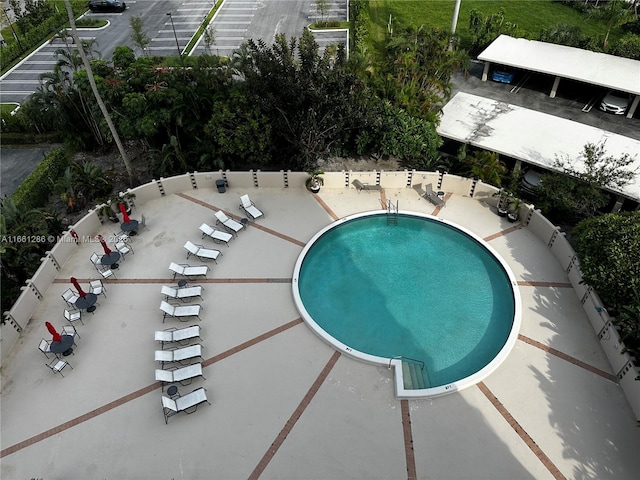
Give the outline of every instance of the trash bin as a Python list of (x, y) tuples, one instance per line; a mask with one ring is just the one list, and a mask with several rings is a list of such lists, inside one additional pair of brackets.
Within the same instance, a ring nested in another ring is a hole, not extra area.
[(220, 179), (215, 181), (218, 193), (224, 193), (226, 192), (225, 181), (226, 180)]

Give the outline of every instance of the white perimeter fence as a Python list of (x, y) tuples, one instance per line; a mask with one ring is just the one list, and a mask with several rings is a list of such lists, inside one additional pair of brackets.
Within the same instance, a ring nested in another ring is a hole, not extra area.
[[(635, 358), (626, 353), (618, 331), (596, 292), (588, 286), (583, 284), (579, 263), (575, 253), (562, 232), (531, 206), (522, 204), (520, 215), (526, 226), (546, 244), (566, 273), (577, 295), (619, 382), (637, 418), (640, 419), (640, 369), (634, 364)], [(44, 295), (69, 257), (74, 254), (76, 245), (71, 233), (75, 232), (81, 238), (95, 235), (103, 222), (99, 214), (100, 204), (69, 229), (46, 255), (37, 271), (21, 290), (21, 295), (9, 311), (4, 312), (5, 322), (0, 329), (1, 360), (5, 359), (18, 339), (22, 330), (38, 307)], [(262, 172), (258, 170), (246, 172), (225, 171), (202, 173), (195, 172), (168, 178), (161, 178), (125, 192), (135, 194), (135, 200), (125, 200), (131, 204), (142, 205), (146, 202), (163, 196), (195, 189), (216, 189), (216, 181), (224, 180), (226, 186), (245, 188), (304, 188), (308, 174), (301, 172), (282, 171), (278, 172)], [(415, 183), (431, 183), (437, 186), (436, 190), (477, 199), (496, 207), (498, 199), (495, 195), (497, 188), (472, 179), (435, 172), (405, 171), (387, 172), (383, 171), (361, 172), (328, 172), (324, 174), (324, 187), (329, 188), (354, 188), (351, 182), (356, 178), (365, 183), (379, 185), (386, 188), (412, 188)]]

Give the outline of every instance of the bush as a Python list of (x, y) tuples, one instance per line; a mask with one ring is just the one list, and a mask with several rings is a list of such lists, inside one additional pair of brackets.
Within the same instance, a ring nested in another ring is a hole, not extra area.
[(615, 214), (608, 214), (582, 221), (574, 230), (575, 246), (579, 259), (584, 282), (594, 288), (607, 306), (616, 309), (632, 304), (635, 297), (635, 292), (640, 290), (640, 212), (626, 212)]
[(640, 60), (640, 35), (628, 33), (612, 45), (609, 51), (612, 54), (618, 56), (636, 60)]
[(640, 212), (627, 212), (616, 214), (609, 214), (581, 222), (574, 231), (577, 252), (584, 281), (596, 291), (614, 318), (614, 322), (620, 329), (621, 336), (629, 353), (640, 357)]
[(637, 35), (640, 35), (640, 19), (639, 19), (632, 21), (622, 24), (620, 27), (622, 30), (629, 33), (633, 33)]
[(69, 159), (63, 149), (56, 149), (49, 153), (45, 158), (27, 178), (21, 184), (11, 197), (17, 207), (34, 208), (39, 208), (48, 203), (52, 190), (54, 180), (62, 176), (65, 170), (69, 165)]
[(587, 36), (583, 34), (581, 29), (577, 26), (560, 23), (541, 31), (538, 37), (538, 40), (545, 42), (568, 46), (596, 51), (600, 51), (600, 47), (597, 41), (592, 37)]

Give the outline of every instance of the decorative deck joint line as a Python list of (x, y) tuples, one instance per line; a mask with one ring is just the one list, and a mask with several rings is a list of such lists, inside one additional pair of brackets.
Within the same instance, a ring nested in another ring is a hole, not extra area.
[(408, 400), (402, 399), (400, 402), (403, 427), (403, 432), (404, 440), (407, 475), (408, 480), (417, 480), (417, 472), (415, 460), (415, 454), (413, 444), (410, 410)]
[(483, 382), (476, 384), (480, 390), (501, 415), (524, 442), (550, 473), (556, 480), (566, 480), (566, 478), (546, 454), (542, 450), (532, 438), (516, 420), (498, 399)]
[(518, 339), (528, 344), (564, 360), (572, 364), (591, 372), (615, 383), (618, 383), (618, 378), (614, 375), (600, 369), (558, 350), (523, 335), (519, 333)]
[[(257, 284), (270, 283), (285, 284), (293, 282), (291, 278), (198, 278), (196, 283), (211, 284), (227, 284), (240, 283), (244, 284), (248, 283)], [(102, 282), (106, 284), (118, 284), (122, 285), (133, 284), (168, 284), (175, 283), (177, 279), (169, 278), (148, 278), (144, 279), (134, 278), (128, 279), (107, 279)], [(54, 279), (53, 283), (60, 284), (66, 284), (70, 282), (66, 279), (62, 278)], [(78, 282), (90, 282), (93, 278), (78, 278)]]
[(303, 323), (302, 319), (299, 316), (297, 319), (275, 328), (243, 343), (203, 361), (202, 364), (203, 368), (220, 361), (250, 347), (268, 339), (293, 327)]
[(488, 242), (495, 239), (523, 228), (526, 226), (524, 223), (520, 223), (516, 225), (496, 233), (483, 238), (483, 240)]
[[(180, 197), (214, 211), (222, 210), (230, 217), (236, 220), (239, 220), (244, 217), (222, 209), (186, 194), (179, 192), (175, 194)], [(292, 243), (299, 246), (304, 247), (305, 243), (276, 231), (263, 226), (251, 220), (248, 224), (252, 227)]]
[(274, 441), (270, 446), (267, 451), (249, 476), (247, 480), (256, 480), (260, 477), (281, 446), (320, 388), (337, 362), (341, 355), (339, 351), (335, 351), (304, 397)]
[(339, 218), (319, 195), (320, 194), (312, 194), (312, 196), (320, 205), (330, 216), (334, 221), (338, 220)]
[[(156, 382), (151, 384), (73, 419), (32, 437), (4, 449), (0, 451), (0, 458), (9, 455), (46, 439), (50, 437), (98, 416), (155, 390), (162, 387), (162, 382)], [(285, 331), (292, 327), (304, 323), (300, 317), (296, 319), (271, 330), (248, 341), (202, 362), (203, 368), (232, 355), (251, 346), (261, 342), (277, 334)]]

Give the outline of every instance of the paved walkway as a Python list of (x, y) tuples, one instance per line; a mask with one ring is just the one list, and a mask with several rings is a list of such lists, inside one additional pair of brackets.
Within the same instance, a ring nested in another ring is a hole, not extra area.
[[(290, 283), (294, 263), (305, 242), (333, 219), (364, 210), (380, 209), (382, 199), (398, 200), (401, 209), (432, 213), (434, 208), (411, 189), (364, 192), (324, 189), (317, 197), (297, 189), (253, 189), (248, 193), (267, 215), (234, 238), (206, 279), (191, 282), (205, 287), (202, 314), (204, 378), (179, 388), (182, 394), (204, 385), (212, 405), (202, 405), (195, 414), (173, 416), (165, 426), (160, 400), (161, 388), (154, 380), (154, 330), (185, 325), (169, 318), (162, 324), (160, 286), (174, 284), (167, 267), (171, 261), (185, 263), (184, 243), (188, 240), (212, 246), (210, 239), (200, 239), (198, 227), (203, 222), (214, 224), (213, 211), (220, 208), (237, 216), (240, 191), (231, 187), (224, 195), (211, 190), (195, 190), (151, 201), (133, 212), (134, 218), (144, 212), (150, 223), (134, 240), (135, 255), (126, 256), (94, 315), (84, 315), (78, 345), (63, 379), (47, 370), (37, 346), (40, 338), (49, 338), (44, 321), (63, 326), (61, 295), (74, 275), (83, 284), (96, 273), (88, 258), (93, 251), (100, 252), (100, 243), (83, 243), (61, 271), (2, 369), (0, 477), (4, 479), (275, 479), (461, 479), (636, 478), (640, 467), (640, 431), (565, 274), (542, 243), (525, 228), (514, 227), (476, 200), (453, 195), (438, 215), (463, 225), (485, 239), (503, 256), (518, 278), (523, 302), (523, 319), (520, 339), (506, 361), (482, 383), (455, 394), (426, 400), (399, 400), (394, 397), (391, 370), (362, 363), (334, 351), (305, 326), (293, 304)], [(114, 229), (106, 224), (99, 233), (108, 237)]]

